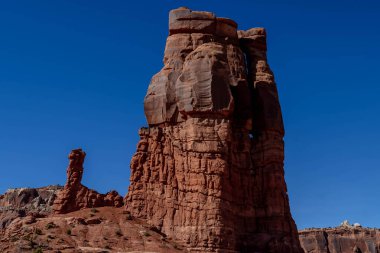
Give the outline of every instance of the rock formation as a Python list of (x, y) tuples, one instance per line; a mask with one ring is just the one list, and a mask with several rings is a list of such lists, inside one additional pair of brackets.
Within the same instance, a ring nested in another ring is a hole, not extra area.
[(300, 231), (299, 234), (301, 245), (305, 252), (320, 253), (380, 253), (380, 229), (365, 228), (357, 226), (342, 226), (334, 228), (308, 229)]
[(0, 196), (0, 210), (3, 210), (12, 208), (16, 208), (32, 210), (39, 209), (44, 211), (49, 212), (52, 205), (56, 197), (57, 192), (62, 189), (62, 186), (46, 186), (48, 187), (36, 188), (21, 188), (11, 189), (7, 190), (5, 194)]
[(291, 216), (283, 168), (284, 150), (283, 138), (284, 134), (283, 124), (276, 85), (266, 57), (266, 34), (264, 28), (255, 28), (238, 32), (236, 23), (229, 19), (216, 17), (213, 13), (192, 11), (185, 7), (170, 11), (169, 30), (164, 57), (164, 68), (152, 78), (144, 103), (145, 113), (150, 128), (139, 129), (140, 141), (131, 162), (131, 183), (125, 200), (127, 209), (133, 216), (145, 219), (154, 228), (170, 237), (183, 242), (186, 248), (194, 252), (216, 251), (224, 252), (298, 253), (303, 252), (299, 243), (296, 226)]
[(0, 229), (6, 228), (11, 222), (17, 218), (21, 217), (25, 217), (29, 215), (36, 217), (42, 217), (46, 216), (50, 214), (52, 210), (52, 205), (56, 197), (57, 193), (63, 187), (57, 186), (47, 186), (49, 187), (35, 188), (27, 188), (9, 189), (4, 195), (0, 195)]
[(81, 182), (83, 174), (83, 165), (86, 154), (80, 149), (76, 149), (71, 152), (69, 156), (70, 162), (67, 171), (67, 181), (65, 185), (63, 190), (59, 192), (57, 198), (54, 203), (53, 208), (55, 213), (67, 213), (75, 211), (86, 208), (110, 206), (120, 207), (123, 206), (123, 198), (115, 191), (108, 192), (107, 194), (101, 194), (82, 185)]

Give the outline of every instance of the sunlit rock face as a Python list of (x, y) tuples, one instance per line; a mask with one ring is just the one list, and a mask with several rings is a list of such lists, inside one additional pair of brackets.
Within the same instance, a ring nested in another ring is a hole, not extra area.
[(67, 169), (67, 180), (65, 186), (58, 194), (54, 202), (53, 207), (53, 212), (60, 214), (68, 213), (87, 208), (102, 207), (108, 206), (121, 207), (123, 206), (123, 198), (115, 191), (111, 191), (106, 194), (101, 194), (93, 190), (88, 188), (81, 183), (84, 170), (83, 165), (86, 154), (82, 149), (75, 149), (69, 155), (69, 165)]
[(253, 28), (246, 31), (238, 31), (236, 23), (229, 19), (216, 17), (213, 13), (193, 11), (186, 8), (171, 10), (169, 17), (169, 30), (164, 57), (164, 67), (152, 78), (144, 102), (145, 114), (150, 127), (139, 129), (140, 141), (131, 162), (131, 183), (125, 200), (127, 209), (133, 216), (146, 219), (149, 224), (168, 236), (181, 241), (193, 252), (228, 252), (295, 253), (302, 252), (298, 238), (296, 226), (291, 216), (283, 168), (284, 152), (284, 129), (276, 85), (266, 57), (266, 34), (263, 28)]

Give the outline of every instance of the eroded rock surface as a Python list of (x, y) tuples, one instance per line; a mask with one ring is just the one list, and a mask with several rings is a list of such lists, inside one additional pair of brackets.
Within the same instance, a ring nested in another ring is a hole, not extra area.
[(299, 236), (302, 248), (307, 252), (314, 253), (380, 253), (380, 229), (357, 227), (348, 227), (342, 226), (340, 227), (333, 228), (309, 229), (303, 230), (299, 232)]
[(133, 216), (145, 219), (149, 224), (168, 236), (184, 243), (188, 250), (202, 252), (208, 251), (229, 252), (294, 253), (303, 252), (299, 243), (296, 226), (291, 216), (283, 168), (284, 150), (283, 138), (284, 132), (280, 106), (273, 74), (267, 62), (266, 51), (266, 34), (263, 28), (255, 28), (245, 31), (238, 31), (236, 23), (230, 19), (216, 17), (213, 13), (192, 11), (186, 8), (180, 8), (170, 12), (169, 29), (164, 58), (164, 68), (152, 78), (144, 101), (145, 113), (150, 128), (139, 129), (140, 141), (131, 163), (131, 184), (125, 200), (127, 209)]
[(67, 171), (67, 181), (63, 189), (59, 192), (57, 197), (54, 203), (53, 208), (55, 213), (67, 213), (75, 211), (86, 208), (110, 206), (119, 207), (123, 206), (123, 198), (115, 191), (108, 192), (107, 194), (101, 194), (82, 185), (81, 182), (83, 174), (83, 165), (86, 153), (80, 149), (76, 149), (70, 153), (69, 158), (70, 162)]
[(4, 229), (0, 229), (0, 253), (30, 253), (34, 252), (55, 253), (123, 253), (131, 252), (171, 253), (185, 252), (184, 248), (176, 242), (164, 237), (160, 234), (150, 229), (148, 225), (132, 217), (121, 208), (107, 207), (92, 209), (85, 209), (65, 214), (52, 214), (44, 218), (38, 218), (31, 222), (29, 217), (21, 217), (14, 220), (11, 225)]
[(41, 217), (46, 216), (52, 212), (52, 206), (57, 194), (62, 188), (61, 186), (47, 186), (49, 187), (35, 188), (25, 188), (9, 189), (4, 195), (0, 195), (0, 229), (6, 228), (11, 222), (17, 218), (22, 217), (30, 216), (37, 217)]

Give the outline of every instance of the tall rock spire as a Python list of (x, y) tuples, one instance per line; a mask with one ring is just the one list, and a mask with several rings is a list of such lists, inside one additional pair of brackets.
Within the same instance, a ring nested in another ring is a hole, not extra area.
[(181, 241), (194, 252), (217, 251), (230, 252), (293, 253), (303, 252), (299, 243), (296, 226), (291, 216), (283, 168), (284, 151), (283, 138), (284, 132), (280, 106), (275, 81), (266, 59), (266, 34), (263, 28), (254, 28), (247, 31), (238, 31), (236, 23), (229, 19), (216, 17), (213, 13), (193, 11), (187, 8), (181, 8), (170, 11), (169, 29), (162, 70), (153, 77), (144, 101), (145, 112), (149, 127), (139, 130), (140, 141), (131, 162), (131, 183), (125, 200), (127, 210), (137, 217), (146, 219), (148, 223), (168, 236)]
[(123, 198), (115, 191), (111, 191), (106, 194), (101, 194), (81, 184), (84, 170), (83, 165), (86, 155), (86, 153), (80, 149), (74, 149), (69, 155), (69, 165), (67, 169), (67, 180), (64, 188), (60, 190), (54, 202), (53, 207), (54, 212), (62, 214), (71, 212), (86, 208), (102, 207), (106, 206), (123, 207)]

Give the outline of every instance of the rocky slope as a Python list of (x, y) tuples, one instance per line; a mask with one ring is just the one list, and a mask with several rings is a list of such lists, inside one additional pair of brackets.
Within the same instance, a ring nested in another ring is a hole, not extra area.
[(144, 102), (145, 112), (149, 127), (140, 129), (140, 141), (131, 163), (131, 182), (126, 200), (126, 209), (163, 233), (182, 242), (192, 252), (216, 251), (221, 252), (260, 252), (291, 253), (302, 252), (298, 238), (296, 226), (291, 216), (283, 170), (284, 148), (283, 142), (284, 130), (276, 85), (266, 57), (266, 34), (263, 28), (255, 28), (245, 31), (238, 31), (236, 23), (229, 19), (216, 17), (213, 13), (192, 11), (184, 7), (170, 12), (169, 30), (164, 57), (164, 68), (152, 78)]
[(142, 221), (133, 218), (125, 211), (120, 208), (108, 207), (93, 209), (85, 209), (67, 214), (53, 214), (43, 218), (34, 218), (30, 216), (16, 218), (8, 225), (6, 229), (0, 229), (0, 252), (3, 253), (75, 253), (107, 253), (116, 252), (120, 253), (129, 252), (161, 252), (163, 253), (182, 252), (183, 248), (169, 238), (167, 238), (154, 231)]
[(316, 228), (303, 230), (299, 232), (299, 236), (302, 248), (304, 249), (305, 253), (380, 253), (380, 229), (370, 228), (365, 228), (358, 226), (348, 226), (343, 226), (332, 228)]

